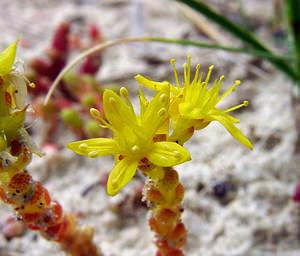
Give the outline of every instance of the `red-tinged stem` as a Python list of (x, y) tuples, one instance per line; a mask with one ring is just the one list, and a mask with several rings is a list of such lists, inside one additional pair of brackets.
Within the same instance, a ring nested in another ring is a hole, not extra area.
[(151, 174), (147, 168), (143, 168), (143, 172), (148, 178), (145, 185), (144, 195), (151, 210), (151, 216), (149, 220), (149, 225), (151, 229), (155, 234), (155, 243), (157, 247), (157, 251), (156, 256), (184, 256), (182, 249), (186, 243), (187, 237), (187, 231), (181, 219), (181, 216), (183, 209), (181, 205), (184, 195), (184, 188), (179, 180), (177, 171), (172, 168), (163, 168), (163, 177), (156, 179), (151, 178)]
[(23, 221), (29, 229), (39, 231), (42, 236), (49, 240), (59, 243), (61, 247), (68, 255), (77, 256), (98, 256), (102, 255), (93, 242), (93, 229), (90, 227), (80, 227), (77, 223), (74, 214), (64, 213), (62, 208), (58, 201), (52, 199), (47, 189), (39, 182), (34, 180), (30, 174), (24, 169), (31, 160), (31, 153), (29, 148), (23, 142), (20, 137), (11, 141), (9, 146), (10, 151), (0, 157), (0, 198), (4, 202), (13, 206), (16, 212), (18, 219)]

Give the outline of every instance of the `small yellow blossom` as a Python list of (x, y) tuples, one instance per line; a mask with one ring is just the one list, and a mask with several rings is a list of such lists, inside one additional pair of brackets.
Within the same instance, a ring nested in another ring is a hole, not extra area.
[(124, 87), (120, 89), (120, 94), (122, 98), (111, 90), (105, 90), (103, 97), (103, 104), (106, 120), (104, 120), (98, 110), (91, 109), (91, 115), (100, 121), (106, 127), (112, 130), (113, 134), (113, 138), (97, 138), (73, 142), (68, 145), (68, 148), (81, 155), (92, 157), (96, 157), (110, 154), (114, 155), (116, 162), (109, 175), (107, 189), (109, 195), (115, 195), (131, 180), (135, 173), (141, 160), (147, 159), (156, 166), (167, 167), (177, 165), (191, 159), (187, 150), (176, 143), (163, 141), (155, 142), (154, 138), (165, 122), (168, 118), (169, 98), (169, 86), (162, 86), (161, 90), (156, 94), (149, 103), (140, 93), (141, 107), (141, 115), (137, 116), (128, 97), (128, 92)]
[[(200, 64), (197, 65), (193, 80), (191, 82), (191, 59), (189, 55), (188, 59), (188, 63), (183, 65), (184, 71), (184, 77), (182, 85), (179, 81), (179, 77), (176, 68), (174, 59), (170, 60), (173, 67), (176, 85), (171, 87), (171, 95), (169, 111), (173, 132), (169, 139), (169, 140), (178, 142), (182, 144), (192, 136), (194, 129), (199, 130), (205, 128), (211, 121), (218, 121), (225, 127), (230, 134), (242, 144), (251, 149), (253, 148), (252, 144), (249, 140), (234, 124), (239, 122), (239, 120), (230, 115), (229, 112), (248, 105), (248, 100), (236, 106), (223, 110), (217, 107), (217, 104), (233, 91), (235, 90), (240, 83), (237, 79), (224, 93), (220, 95), (220, 90), (224, 76), (222, 76), (209, 87), (209, 80), (214, 66), (210, 67), (205, 78), (203, 78), (203, 74), (200, 71)], [(169, 84), (169, 82), (158, 82), (150, 80), (138, 74), (135, 78), (140, 84), (148, 88), (159, 91), (165, 84)]]

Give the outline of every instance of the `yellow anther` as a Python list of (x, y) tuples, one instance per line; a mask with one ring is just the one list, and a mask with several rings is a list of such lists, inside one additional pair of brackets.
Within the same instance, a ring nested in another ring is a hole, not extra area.
[(121, 87), (120, 90), (120, 95), (125, 98), (128, 98), (128, 92), (127, 88), (123, 87)]
[(199, 72), (200, 68), (200, 64), (197, 64), (196, 69), (195, 76), (194, 77), (194, 81), (192, 82), (197, 82), (198, 80)]
[(165, 103), (167, 99), (167, 98), (166, 94), (161, 94), (163, 95), (160, 95), (159, 99), (160, 103)]
[(100, 111), (94, 108), (90, 108), (90, 115), (95, 119), (101, 122), (104, 125), (100, 125), (100, 127), (105, 128), (109, 128), (110, 126), (108, 122), (102, 118)]
[(225, 110), (224, 112), (226, 113), (229, 112), (236, 110), (242, 107), (247, 107), (249, 105), (249, 101), (242, 101), (244, 102), (240, 104)]
[(233, 83), (237, 86), (241, 84), (241, 81), (239, 80), (237, 80)]
[(116, 99), (114, 97), (110, 97), (109, 100), (110, 105), (111, 104), (115, 104), (116, 103)]
[(99, 110), (98, 110), (94, 108), (90, 108), (90, 115), (94, 118), (98, 120), (101, 118), (101, 114), (100, 114)]
[(97, 151), (92, 151), (88, 153), (88, 157), (94, 158), (97, 157), (98, 153)]
[(86, 143), (82, 143), (79, 145), (79, 149), (81, 150), (85, 150), (89, 147), (88, 146)]
[(211, 75), (212, 71), (214, 67), (214, 65), (211, 65), (208, 70), (207, 77), (206, 75), (205, 84), (207, 85)]
[(172, 58), (170, 61), (170, 64), (173, 65), (171, 66), (176, 65), (176, 59)]
[(181, 158), (181, 153), (179, 151), (175, 151), (173, 152), (175, 157), (176, 158)]
[(233, 85), (233, 87), (232, 91), (236, 91), (236, 87), (240, 85), (241, 83), (241, 81), (240, 80), (236, 80)]
[(132, 145), (131, 151), (134, 153), (136, 153), (140, 151), (140, 149), (138, 145), (134, 145), (133, 147)]
[(223, 75), (221, 75), (219, 79), (220, 82), (224, 80), (225, 76)]
[(167, 112), (165, 108), (161, 108), (158, 112), (159, 117), (160, 116), (164, 116)]
[(36, 84), (32, 82), (30, 82), (29, 85), (29, 87), (34, 88), (36, 87)]

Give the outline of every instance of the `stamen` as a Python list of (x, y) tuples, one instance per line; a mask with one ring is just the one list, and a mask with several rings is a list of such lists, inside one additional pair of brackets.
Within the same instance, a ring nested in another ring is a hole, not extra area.
[(197, 64), (196, 69), (195, 75), (194, 78), (193, 83), (197, 83), (198, 79), (199, 72), (200, 68), (200, 64)]
[(127, 88), (123, 87), (121, 87), (120, 90), (120, 94), (125, 100), (128, 106), (131, 108), (132, 112), (134, 112), (134, 109), (132, 104), (129, 98), (129, 94)]
[(213, 69), (214, 67), (214, 65), (211, 65), (208, 70), (208, 71), (205, 81), (206, 87), (208, 83)]
[(198, 83), (202, 84), (200, 83), (202, 83), (203, 73), (204, 72), (200, 72), (199, 79), (198, 78)]
[(240, 85), (241, 81), (240, 83), (240, 80), (236, 80), (233, 85), (230, 86), (223, 94), (218, 100), (219, 103), (221, 100), (222, 100), (228, 95), (232, 92), (236, 90), (236, 87)]
[(25, 81), (29, 87), (34, 88), (36, 87), (35, 83), (31, 82), (26, 76), (22, 74), (22, 76)]
[(188, 54), (188, 59), (187, 74), (187, 83), (190, 84), (190, 79), (191, 65), (191, 56), (192, 55)]
[(102, 117), (101, 116), (100, 111), (94, 108), (90, 108), (90, 115), (94, 118), (98, 120)]
[(171, 59), (170, 62), (171, 66), (172, 64), (175, 79), (177, 87), (180, 88), (179, 78), (178, 73), (176, 67), (176, 61), (175, 59)]
[(225, 110), (224, 113), (230, 112), (238, 109), (242, 107), (247, 107), (249, 105), (249, 101), (244, 101), (243, 103), (230, 108)]
[(187, 64), (185, 63), (183, 64), (184, 74), (184, 82), (183, 80), (184, 86), (187, 84), (187, 75), (188, 77), (187, 72)]
[(94, 108), (90, 108), (90, 115), (95, 119), (101, 122), (104, 125), (100, 125), (101, 127), (106, 128), (110, 128), (110, 124), (105, 120), (102, 117), (100, 111)]

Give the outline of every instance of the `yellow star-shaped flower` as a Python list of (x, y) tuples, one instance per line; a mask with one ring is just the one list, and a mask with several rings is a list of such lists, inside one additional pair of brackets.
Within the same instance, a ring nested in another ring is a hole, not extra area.
[[(173, 133), (168, 139), (172, 141), (178, 141), (181, 145), (192, 136), (194, 129), (199, 130), (205, 128), (211, 121), (218, 121), (227, 129), (230, 134), (242, 144), (251, 149), (253, 148), (252, 144), (249, 140), (234, 124), (240, 121), (229, 114), (229, 112), (248, 105), (248, 101), (245, 101), (243, 103), (224, 110), (217, 107), (218, 103), (224, 99), (229, 94), (241, 83), (237, 81), (227, 89), (224, 93), (220, 95), (220, 91), (224, 75), (214, 82), (212, 86), (208, 87), (210, 76), (214, 66), (210, 67), (205, 79), (200, 71), (200, 64), (197, 65), (194, 78), (191, 82), (191, 59), (189, 55), (188, 60), (188, 64), (184, 64), (184, 77), (182, 85), (180, 84), (177, 71), (175, 65), (175, 59), (170, 60), (173, 67), (176, 82), (176, 86), (171, 86), (171, 95), (169, 112)], [(138, 74), (135, 78), (140, 84), (148, 88), (158, 91), (169, 82), (158, 82), (150, 80)]]
[(112, 130), (113, 134), (113, 138), (96, 138), (69, 143), (68, 148), (81, 155), (92, 157), (96, 157), (111, 154), (115, 156), (116, 162), (109, 175), (107, 189), (109, 195), (115, 195), (132, 179), (138, 167), (140, 161), (146, 159), (156, 166), (165, 167), (175, 166), (191, 159), (187, 150), (176, 143), (163, 141), (155, 142), (154, 138), (166, 121), (168, 117), (169, 99), (169, 86), (162, 86), (160, 91), (156, 94), (150, 102), (146, 101), (143, 96), (140, 96), (141, 102), (141, 115), (137, 116), (134, 111), (133, 107), (129, 100), (126, 88), (121, 88), (120, 93), (122, 98), (111, 90), (105, 90), (103, 97), (103, 106), (106, 119), (105, 121), (97, 110), (91, 108), (91, 114), (96, 118), (101, 121), (104, 126)]

